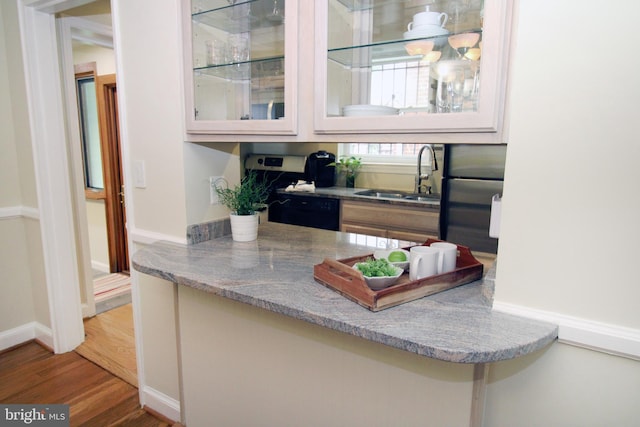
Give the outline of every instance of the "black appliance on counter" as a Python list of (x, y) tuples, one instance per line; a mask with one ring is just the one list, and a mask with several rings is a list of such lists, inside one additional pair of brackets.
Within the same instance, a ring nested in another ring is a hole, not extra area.
[(249, 154), (245, 160), (245, 172), (255, 171), (259, 180), (265, 180), (269, 183), (270, 189), (268, 216), (268, 221), (338, 231), (339, 227), (339, 215), (340, 209), (339, 200), (321, 196), (307, 195), (303, 192), (287, 193), (282, 191), (288, 186), (301, 180), (308, 180), (305, 172), (307, 165), (307, 156), (259, 154)]
[(497, 254), (498, 240), (489, 236), (492, 197), (496, 194), (502, 195), (506, 152), (506, 145), (445, 144), (440, 221), (440, 238), (466, 246), (472, 250)]
[(335, 185), (335, 165), (330, 165), (335, 162), (335, 155), (326, 151), (319, 151), (308, 155), (305, 167), (305, 174), (307, 182), (315, 182), (315, 186), (319, 188), (327, 187), (331, 187)]

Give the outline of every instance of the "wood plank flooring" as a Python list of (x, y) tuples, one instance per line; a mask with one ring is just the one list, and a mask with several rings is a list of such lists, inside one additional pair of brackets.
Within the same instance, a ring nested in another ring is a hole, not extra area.
[(70, 404), (70, 426), (138, 426), (142, 427), (149, 426), (160, 427), (173, 425), (170, 421), (157, 418), (140, 407), (138, 393), (136, 388), (76, 353), (52, 354), (35, 342), (31, 342), (6, 352), (0, 354), (0, 403), (41, 404)]
[(132, 308), (131, 303), (97, 315), (84, 321), (85, 335), (85, 341), (75, 351), (81, 355), (137, 388), (138, 386)]

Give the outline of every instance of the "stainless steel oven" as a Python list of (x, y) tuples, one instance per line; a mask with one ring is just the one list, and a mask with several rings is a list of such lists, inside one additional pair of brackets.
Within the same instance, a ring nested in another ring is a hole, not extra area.
[(307, 156), (257, 154), (249, 154), (245, 160), (245, 172), (255, 171), (259, 179), (269, 181), (270, 189), (268, 216), (269, 221), (288, 224), (339, 231), (339, 223), (340, 201), (336, 199), (303, 193), (289, 193), (282, 191), (291, 184), (306, 179), (305, 172)]

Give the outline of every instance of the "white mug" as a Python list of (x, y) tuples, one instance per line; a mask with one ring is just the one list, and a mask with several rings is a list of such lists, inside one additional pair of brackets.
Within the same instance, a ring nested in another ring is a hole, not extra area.
[(416, 280), (431, 276), (438, 274), (438, 272), (441, 262), (440, 250), (429, 246), (415, 246), (410, 249), (410, 268), (409, 272), (410, 280)]
[(457, 245), (452, 243), (444, 242), (434, 242), (430, 246), (439, 250), (440, 254), (439, 267), (438, 274), (445, 273), (455, 270), (456, 266), (457, 257), (458, 251)]

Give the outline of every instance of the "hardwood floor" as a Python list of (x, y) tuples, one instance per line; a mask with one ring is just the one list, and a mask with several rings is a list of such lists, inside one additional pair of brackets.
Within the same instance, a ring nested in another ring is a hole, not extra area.
[(172, 422), (155, 417), (140, 407), (138, 393), (136, 388), (76, 353), (53, 354), (36, 343), (32, 342), (0, 354), (0, 403), (39, 404), (70, 404), (70, 426), (158, 426), (172, 426)]
[(75, 351), (135, 387), (138, 387), (132, 308), (131, 304), (126, 304), (85, 320), (84, 324), (85, 332), (85, 341)]

